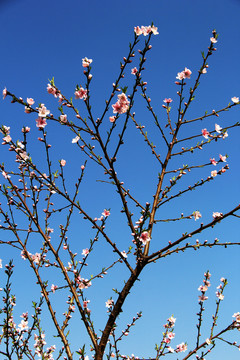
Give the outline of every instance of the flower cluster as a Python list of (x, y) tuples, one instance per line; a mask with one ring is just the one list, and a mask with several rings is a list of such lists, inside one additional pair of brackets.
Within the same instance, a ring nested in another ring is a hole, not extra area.
[(87, 89), (85, 89), (82, 87), (80, 87), (80, 88), (76, 90), (74, 94), (75, 94), (75, 99), (81, 99), (86, 100), (87, 98)]
[(136, 26), (138, 27), (134, 27), (134, 32), (135, 32), (137, 36), (142, 35), (146, 36), (150, 34), (151, 33), (155, 34), (153, 35), (157, 35), (159, 34), (158, 32), (158, 28), (154, 26), (140, 26), (142, 27)]
[(191, 70), (189, 70), (189, 69), (185, 67), (185, 69), (181, 72), (178, 73), (176, 79), (180, 80), (189, 79), (190, 79), (191, 74), (192, 74)]
[(114, 104), (112, 105), (113, 111), (113, 113), (116, 113), (121, 114), (126, 113), (129, 108), (129, 102), (125, 93), (123, 93), (118, 95), (118, 101)]
[(200, 288), (199, 286), (198, 291), (200, 291), (203, 293), (198, 297), (199, 299), (199, 303), (200, 303), (208, 299), (207, 295), (206, 297), (205, 294), (206, 292), (210, 286), (211, 285), (209, 280), (211, 276), (212, 275), (208, 272), (207, 272), (204, 274), (205, 278), (203, 281), (204, 285), (200, 285)]

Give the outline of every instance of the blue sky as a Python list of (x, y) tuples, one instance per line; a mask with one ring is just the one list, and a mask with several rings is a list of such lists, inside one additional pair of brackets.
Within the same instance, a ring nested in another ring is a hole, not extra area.
[[(119, 71), (119, 63), (128, 52), (128, 43), (134, 39), (133, 26), (149, 25), (153, 22), (159, 29), (159, 35), (151, 38), (152, 48), (148, 55), (144, 77), (148, 84), (148, 92), (154, 109), (160, 118), (165, 119), (165, 113), (162, 107), (164, 98), (173, 98), (171, 115), (175, 117), (178, 103), (177, 87), (174, 83), (177, 73), (188, 67), (193, 73), (186, 86), (192, 86), (201, 62), (201, 51), (207, 51), (212, 30), (216, 28), (219, 35), (216, 52), (210, 57), (207, 74), (203, 76), (192, 107), (187, 115), (188, 119), (219, 109), (227, 105), (233, 96), (240, 96), (240, 72), (239, 68), (240, 48), (240, 0), (197, 1), (179, 0), (161, 1), (130, 1), (126, 3), (93, 0), (88, 2), (55, 0), (37, 2), (20, 0), (16, 1), (0, 1), (0, 18), (2, 30), (1, 43), (2, 54), (0, 72), (0, 86), (23, 98), (33, 97), (37, 103), (43, 102), (58, 117), (58, 102), (46, 92), (47, 81), (54, 76), (56, 84), (68, 98), (73, 97), (76, 84), (85, 84), (81, 59), (85, 57), (93, 59), (91, 90), (92, 111), (96, 118), (100, 116)], [(177, 320), (175, 345), (183, 341), (194, 345), (198, 289), (204, 273), (208, 268), (213, 276), (206, 318), (210, 324), (215, 302), (215, 289), (222, 275), (230, 281), (222, 306), (219, 327), (228, 325), (234, 312), (240, 311), (239, 270), (239, 248), (195, 251), (189, 250), (181, 255), (174, 255), (146, 269), (125, 305), (126, 313), (121, 316), (119, 328), (123, 328), (139, 310), (143, 310), (143, 317), (122, 344), (122, 353), (143, 356), (154, 356), (154, 344), (159, 342), (165, 321), (173, 313)], [(174, 161), (174, 165), (180, 166), (184, 163), (197, 164), (208, 162), (210, 157), (218, 158), (219, 153), (229, 155), (228, 162), (230, 170), (218, 177), (205, 188), (182, 197), (159, 213), (159, 218), (173, 217), (199, 210), (203, 215), (202, 222), (210, 222), (213, 211), (229, 211), (239, 203), (239, 128), (229, 131), (229, 137), (221, 143), (211, 144), (208, 150)], [(118, 174), (142, 202), (151, 201), (156, 187), (158, 168), (151, 158), (143, 140), (131, 124), (126, 141), (119, 154)], [(107, 228), (112, 238), (126, 250), (132, 244), (116, 193), (106, 184), (94, 180), (104, 180), (103, 172), (88, 163), (81, 199), (92, 216), (99, 216), (104, 208), (112, 208)], [(76, 152), (71, 143), (72, 134), (49, 122), (47, 128), (50, 143), (53, 145), (52, 158), (55, 163), (60, 159), (66, 159), (67, 185), (74, 184), (79, 173), (79, 167), (85, 160), (82, 153)], [(34, 157), (43, 168), (40, 144), (36, 140), (38, 135), (34, 116), (25, 114), (22, 107), (17, 104), (11, 105), (8, 97), (1, 105), (1, 124), (11, 126), (11, 134), (17, 140), (23, 125), (32, 127), (31, 145)], [(118, 267), (110, 273), (107, 280), (89, 289), (90, 306), (98, 329), (102, 327), (106, 316), (105, 301), (113, 295), (112, 287), (120, 287), (127, 274)], [(30, 306), (32, 298), (25, 289), (32, 285), (33, 296), (38, 296), (31, 273), (15, 251), (2, 246), (0, 254), (4, 262), (15, 256), (16, 272), (14, 281), (18, 302), (16, 313), (20, 314)], [(153, 234), (156, 240), (151, 247), (158, 249), (158, 241), (164, 243), (175, 239), (183, 232), (193, 229), (198, 225), (192, 220), (178, 225), (174, 223), (158, 226)], [(237, 219), (230, 219), (211, 230), (198, 236), (199, 240), (218, 238), (223, 241), (239, 241), (239, 235)], [(216, 122), (223, 127), (239, 121), (239, 108), (235, 107), (231, 112), (221, 113), (221, 117), (195, 124), (179, 137), (200, 132), (203, 127), (212, 131)], [(144, 108), (144, 103), (139, 95), (135, 103), (136, 119), (143, 124), (161, 153), (163, 145), (155, 132), (150, 115)], [(77, 214), (71, 233), (74, 250), (80, 254), (82, 249), (88, 247), (89, 229), (83, 222), (79, 228)], [(111, 251), (98, 242), (96, 252), (89, 261), (89, 276), (100, 268), (110, 263)], [(210, 354), (207, 359), (231, 358), (235, 360), (240, 353), (224, 346)], [(193, 172), (186, 182), (190, 184), (207, 175), (213, 167)], [(126, 71), (122, 86), (134, 84), (130, 68), (137, 66), (138, 56), (137, 52), (133, 64)], [(85, 334), (72, 336), (71, 341), (77, 350), (86, 340)], [(10, 155), (4, 147), (1, 155), (6, 164), (10, 163)], [(74, 331), (78, 334), (78, 319), (73, 319)], [(56, 218), (52, 227), (57, 228), (61, 219)], [(53, 272), (50, 282), (59, 283)], [(139, 211), (134, 208), (134, 219), (138, 219)], [(82, 103), (77, 103), (85, 117)], [(108, 114), (104, 128), (109, 128)], [(22, 270), (26, 274), (24, 288)], [(31, 252), (37, 251), (34, 243)], [(53, 342), (49, 335), (48, 346)], [(60, 303), (55, 306), (61, 312)], [(138, 47), (143, 45), (143, 38)], [(42, 321), (47, 322), (47, 315)]]

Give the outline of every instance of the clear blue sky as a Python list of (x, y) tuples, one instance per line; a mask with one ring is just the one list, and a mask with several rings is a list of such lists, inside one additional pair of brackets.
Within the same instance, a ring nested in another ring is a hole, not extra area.
[[(217, 110), (227, 105), (233, 96), (240, 96), (240, 72), (239, 68), (240, 50), (240, 0), (183, 1), (175, 0), (164, 1), (158, 0), (120, 2), (114, 1), (81, 1), (45, 0), (39, 1), (19, 0), (15, 1), (0, 1), (1, 49), (0, 86), (21, 97), (33, 97), (37, 103), (43, 102), (58, 117), (56, 100), (46, 92), (47, 81), (54, 76), (56, 84), (68, 98), (73, 96), (76, 84), (84, 84), (82, 58), (87, 57), (93, 59), (92, 68), (91, 98), (94, 117), (100, 116), (118, 73), (120, 60), (127, 55), (129, 42), (134, 39), (133, 26), (149, 25), (153, 22), (159, 28), (159, 35), (152, 38), (144, 76), (148, 84), (148, 93), (152, 100), (152, 104), (159, 117), (165, 119), (162, 103), (164, 98), (172, 97), (172, 114), (176, 116), (177, 100), (176, 74), (187, 67), (194, 73), (188, 83), (191, 87), (201, 63), (201, 51), (207, 51), (211, 31), (215, 28), (219, 34), (216, 53), (210, 58), (208, 72), (202, 79), (197, 95), (189, 116), (195, 117), (213, 109)], [(219, 328), (230, 323), (232, 314), (240, 310), (239, 272), (239, 248), (225, 250), (219, 249), (196, 252), (189, 251), (179, 256), (175, 255), (147, 269), (134, 289), (125, 306), (125, 314), (120, 318), (121, 330), (139, 310), (143, 310), (143, 317), (122, 344), (122, 353), (143, 356), (153, 356), (154, 345), (161, 340), (162, 325), (172, 313), (177, 318), (175, 346), (185, 340), (191, 346), (195, 341), (198, 287), (202, 281), (204, 271), (209, 269), (213, 276), (206, 313), (210, 324), (215, 302), (215, 290), (221, 276), (226, 277), (229, 281), (222, 307)], [(206, 188), (187, 195), (165, 209), (162, 217), (173, 217), (199, 210), (203, 215), (203, 223), (210, 222), (213, 211), (227, 211), (236, 206), (239, 199), (239, 129), (234, 129), (223, 143), (214, 145), (207, 151), (185, 159), (179, 159), (177, 165), (209, 162), (210, 157), (218, 158), (219, 153), (228, 154), (230, 171), (218, 178)], [(156, 184), (157, 168), (146, 154), (148, 149), (132, 125), (125, 146), (120, 152), (118, 172), (127, 186), (139, 196), (142, 202), (151, 201)], [(131, 245), (131, 239), (119, 211), (121, 208), (116, 196), (106, 184), (96, 183), (94, 179), (104, 179), (102, 172), (89, 165), (81, 200), (93, 216), (99, 216), (103, 208), (112, 208), (108, 226), (110, 234), (116, 243), (123, 242), (122, 251)], [(73, 183), (79, 174), (78, 170), (85, 160), (81, 152), (73, 156), (71, 140), (73, 136), (50, 124), (47, 128), (50, 142), (53, 146), (53, 160), (66, 159), (70, 175), (67, 184)], [(8, 97), (1, 105), (1, 124), (11, 126), (11, 134), (18, 140), (22, 124), (32, 127), (32, 143), (35, 160), (39, 155), (40, 148), (36, 140), (38, 134), (33, 115), (28, 116), (18, 104), (11, 105)], [(116, 283), (124, 284), (118, 267), (105, 283), (98, 283), (89, 292), (90, 305), (98, 329), (102, 328), (105, 317), (105, 301), (114, 294), (110, 288), (121, 286)], [(37, 300), (37, 292), (33, 286), (35, 299), (29, 298), (28, 286), (34, 283), (26, 264), (18, 257), (15, 263), (17, 269), (14, 280), (18, 303), (16, 310), (17, 315), (30, 308), (31, 300)], [(239, 225), (236, 220), (227, 220), (224, 224), (198, 236), (199, 240), (218, 238), (223, 241), (239, 241)], [(158, 240), (164, 244), (198, 225), (192, 220), (174, 228), (175, 223), (157, 227), (153, 248), (157, 248)], [(215, 122), (223, 127), (239, 120), (239, 106), (224, 114), (218, 118), (206, 121), (192, 130), (194, 134), (204, 127), (213, 130)], [(98, 244), (98, 255), (90, 261), (88, 277), (98, 269), (110, 263), (111, 252)], [(72, 235), (75, 251), (80, 254), (82, 249), (88, 247), (88, 229), (73, 225)], [(144, 125), (156, 144), (159, 140), (155, 137), (154, 129), (139, 97), (136, 103), (136, 118)], [(207, 359), (238, 359), (238, 351), (224, 346), (213, 352)], [(9, 248), (1, 247), (0, 256), (4, 263), (17, 254)], [(78, 333), (70, 341), (78, 347), (82, 346), (86, 338)], [(211, 171), (209, 166), (202, 174), (195, 172), (189, 180), (191, 184)], [(121, 86), (132, 84), (131, 65)], [(47, 340), (49, 346), (56, 341), (49, 336)], [(53, 275), (50, 281), (57, 284), (59, 280)], [(9, 153), (2, 150), (2, 162)], [(239, 332), (234, 338), (240, 343)], [(24, 287), (22, 271), (26, 274)], [(134, 208), (136, 221), (139, 212)], [(57, 220), (54, 235), (57, 239)], [(75, 330), (79, 322), (74, 318)], [(133, 67), (137, 65), (137, 53)]]

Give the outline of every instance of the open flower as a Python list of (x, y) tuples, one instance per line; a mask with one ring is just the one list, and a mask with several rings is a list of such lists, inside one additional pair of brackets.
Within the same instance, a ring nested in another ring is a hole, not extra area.
[(93, 60), (92, 59), (88, 59), (86, 56), (83, 60), (82, 58), (82, 66), (85, 68), (89, 67), (89, 66), (92, 62)]
[(141, 242), (145, 245), (150, 241), (150, 237), (148, 232), (146, 231), (144, 231), (140, 236), (140, 238), (139, 238)]

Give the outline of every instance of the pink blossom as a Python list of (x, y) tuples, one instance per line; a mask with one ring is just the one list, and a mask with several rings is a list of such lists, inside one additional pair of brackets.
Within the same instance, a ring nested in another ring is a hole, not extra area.
[(216, 296), (219, 300), (223, 300), (224, 299), (224, 295), (218, 291), (216, 292)]
[(62, 159), (60, 162), (60, 163), (63, 168), (66, 164), (66, 160)]
[(174, 353), (174, 349), (172, 347), (168, 346), (167, 348), (170, 353)]
[(134, 27), (134, 31), (136, 34), (138, 36), (142, 34), (142, 31), (140, 27), (138, 26), (136, 27)]
[(215, 130), (217, 133), (221, 133), (222, 127), (217, 124), (215, 124)]
[(187, 344), (183, 343), (182, 343), (178, 345), (177, 346), (176, 352), (185, 352), (187, 349)]
[(143, 35), (146, 36), (151, 33), (152, 29), (151, 26), (141, 26), (141, 30)]
[(40, 264), (41, 258), (41, 254), (39, 253), (35, 253), (35, 254), (36, 255), (32, 254), (31, 257), (34, 263), (35, 262), (38, 266)]
[(216, 166), (218, 162), (213, 158), (210, 158), (210, 162), (215, 166)]
[(12, 139), (10, 135), (9, 134), (3, 138), (4, 142), (7, 143), (11, 142)]
[(168, 338), (171, 340), (175, 337), (175, 333), (171, 332), (167, 334)]
[(55, 293), (55, 292), (58, 287), (57, 285), (52, 284), (51, 287), (52, 292)]
[(136, 75), (138, 71), (138, 70), (135, 66), (132, 70), (131, 68), (131, 74)]
[(217, 175), (217, 170), (213, 170), (212, 172), (211, 170), (211, 175), (212, 177), (216, 177)]
[(108, 299), (105, 303), (107, 308), (109, 308), (113, 306), (114, 305), (114, 301), (112, 299)]
[(217, 39), (213, 37), (212, 38), (211, 36), (210, 41), (215, 44), (216, 42), (217, 44)]
[(222, 139), (224, 139), (228, 137), (228, 134), (226, 130), (223, 135)]
[(12, 177), (9, 175), (4, 171), (2, 171), (2, 174), (5, 179), (8, 179)]
[(103, 216), (108, 217), (110, 215), (110, 211), (105, 209), (104, 210), (102, 213)]
[(221, 156), (223, 155), (219, 154), (219, 157), (222, 162), (226, 162), (226, 158), (228, 157), (224, 156)]
[(87, 248), (82, 250), (82, 255), (85, 256), (89, 254), (89, 249)]
[(86, 56), (83, 60), (82, 58), (82, 66), (85, 68), (89, 67), (89, 66), (92, 62), (93, 60), (92, 59), (88, 59)]
[(168, 322), (172, 324), (175, 324), (176, 320), (176, 317), (175, 319), (172, 315), (171, 317), (167, 319)]
[(7, 88), (5, 87), (3, 91), (3, 99), (5, 99), (7, 95)]
[(195, 221), (202, 217), (201, 213), (198, 211), (194, 211), (193, 214)]
[(111, 123), (114, 123), (116, 119), (116, 116), (110, 116), (109, 119)]
[(0, 268), (2, 268), (2, 259), (0, 259)]
[(76, 137), (72, 139), (72, 143), (77, 143), (80, 139), (79, 135), (78, 137), (77, 135)]
[(29, 114), (30, 112), (31, 114), (31, 108), (27, 106), (25, 106), (25, 113)]
[(127, 258), (127, 255), (126, 251), (122, 251), (121, 254), (124, 258)]
[(206, 68), (205, 68), (203, 69), (202, 69), (201, 73), (204, 74), (208, 73), (207, 72)]
[(162, 101), (165, 103), (170, 104), (173, 100), (170, 98), (166, 98)]
[(209, 134), (210, 135), (206, 128), (204, 129), (202, 129), (202, 136), (206, 139), (208, 139)]
[(27, 101), (28, 105), (32, 106), (35, 102), (33, 98), (27, 98)]
[(46, 110), (48, 109), (43, 105), (45, 104), (41, 104), (41, 105), (38, 110), (38, 113), (39, 117), (43, 117), (44, 118), (48, 115), (50, 114), (50, 110)]
[(18, 326), (21, 332), (22, 331), (27, 331), (28, 329), (28, 321), (22, 320), (21, 321), (21, 322)]
[(158, 35), (159, 33), (158, 32), (158, 28), (154, 26), (151, 27), (151, 28), (153, 35)]
[(82, 99), (86, 100), (87, 96), (87, 89), (84, 90), (82, 87), (78, 90), (76, 90), (74, 94), (75, 94), (75, 99)]
[(112, 106), (113, 110), (113, 113), (117, 113), (121, 114), (126, 113), (129, 107), (129, 102), (126, 95), (123, 93), (122, 93), (118, 95), (118, 100), (115, 105), (114, 103)]
[(211, 344), (211, 340), (208, 338), (204, 341), (209, 345)]
[(198, 297), (200, 303), (201, 302), (202, 302), (208, 299), (208, 297), (203, 294), (202, 295)]
[(61, 116), (60, 114), (60, 122), (63, 123), (67, 123), (67, 115), (66, 114), (62, 114)]
[(239, 97), (235, 97), (235, 96), (231, 98), (232, 102), (235, 103), (239, 103)]
[(218, 212), (213, 212), (213, 215), (212, 215), (214, 219), (219, 218), (220, 218), (224, 215), (222, 213)]
[(182, 80), (188, 78), (186, 79), (190, 79), (191, 74), (192, 74), (191, 70), (185, 67), (185, 69), (181, 72), (178, 73), (176, 78), (179, 80)]
[(44, 129), (47, 124), (46, 119), (41, 117), (38, 117), (36, 120), (36, 126), (40, 129)]
[(81, 170), (84, 170), (85, 168), (85, 166), (83, 165), (81, 165)]
[(238, 312), (236, 313), (234, 313), (232, 317), (235, 317), (235, 321), (239, 323), (240, 323), (240, 313)]
[(84, 301), (83, 302), (83, 308), (87, 309), (88, 304), (90, 301), (91, 300), (86, 300)]
[(57, 95), (57, 90), (50, 84), (48, 84), (47, 87), (47, 92), (50, 94), (54, 95), (55, 98), (57, 98), (58, 94)]
[(30, 132), (30, 128), (28, 127), (23, 127), (22, 130), (23, 133), (27, 133)]
[(145, 245), (150, 241), (150, 237), (148, 232), (146, 231), (144, 231), (140, 236), (140, 238), (139, 238), (141, 242)]

